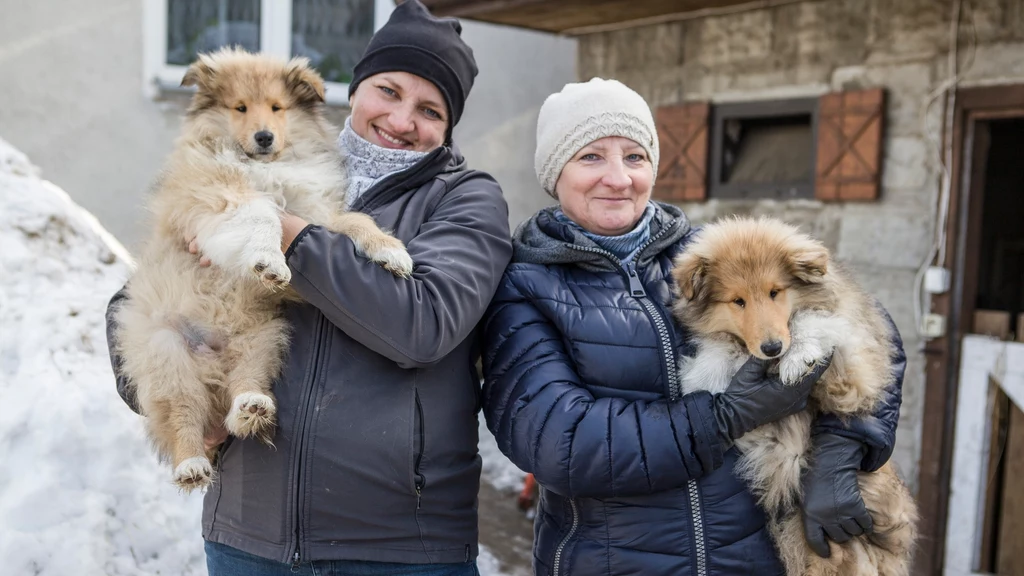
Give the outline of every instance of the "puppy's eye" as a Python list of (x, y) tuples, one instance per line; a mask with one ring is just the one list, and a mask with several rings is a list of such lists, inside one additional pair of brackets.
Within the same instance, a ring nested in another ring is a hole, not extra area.
[(779, 291), (774, 289), (770, 291), (770, 298), (774, 300), (777, 296), (779, 292), (777, 292)]
[(732, 302), (741, 308), (745, 308), (745, 301), (741, 298), (737, 298)]
[(247, 107), (245, 105), (241, 105), (234, 108), (238, 111), (242, 113), (244, 113), (247, 111)]
[(273, 112), (276, 112), (281, 110), (282, 109), (281, 106), (274, 104), (271, 108)]

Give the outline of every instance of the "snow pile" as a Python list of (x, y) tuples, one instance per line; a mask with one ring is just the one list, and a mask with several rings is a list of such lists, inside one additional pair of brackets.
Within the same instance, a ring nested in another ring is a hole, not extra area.
[[(104, 314), (108, 299), (123, 285), (131, 266), (128, 252), (62, 190), (40, 178), (38, 169), (21, 153), (0, 138), (0, 271), (4, 280), (0, 286), (0, 460), (0, 574), (52, 576), (87, 576), (206, 575), (200, 524), (202, 494), (182, 495), (170, 483), (170, 469), (158, 463), (145, 438), (141, 420), (118, 397), (107, 354)], [(481, 429), (486, 477), (509, 489), (516, 483), (514, 467), (498, 452), (489, 433)], [(482, 548), (479, 563), (482, 574), (496, 576), (500, 573), (498, 561)]]
[(0, 420), (0, 558), (3, 574), (92, 575), (206, 574), (199, 522), (201, 495), (182, 496), (169, 484), (169, 471), (158, 464), (145, 439), (140, 420), (118, 398), (107, 354), (104, 313), (107, 301), (123, 283), (129, 272), (127, 252), (63, 191), (40, 178), (38, 170), (20, 153), (0, 138), (0, 268), (5, 280), (0, 286)]
[(495, 438), (487, 428), (482, 413), (479, 419), (479, 450), (482, 460), (482, 478), (500, 491), (509, 492), (517, 492), (522, 490), (525, 473), (518, 468), (499, 450)]

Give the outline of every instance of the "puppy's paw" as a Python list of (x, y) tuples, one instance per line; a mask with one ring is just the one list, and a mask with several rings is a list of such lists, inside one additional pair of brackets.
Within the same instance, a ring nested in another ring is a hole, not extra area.
[(290, 284), (291, 274), (284, 257), (280, 251), (255, 251), (247, 255), (248, 270), (265, 286), (272, 291), (282, 290)]
[(173, 477), (174, 483), (182, 490), (187, 493), (197, 489), (204, 489), (210, 485), (213, 477), (213, 469), (210, 461), (205, 457), (192, 457), (181, 462), (174, 470)]
[(264, 394), (251, 392), (244, 392), (235, 397), (231, 407), (225, 419), (225, 426), (230, 433), (236, 437), (243, 438), (254, 436), (265, 443), (270, 444), (276, 420), (276, 407), (273, 399)]
[(414, 264), (403, 243), (398, 239), (391, 237), (386, 237), (383, 241), (376, 243), (365, 250), (365, 256), (371, 260), (381, 265), (396, 276), (406, 278), (411, 276)]
[(813, 368), (816, 364), (827, 356), (827, 351), (822, 349), (819, 343), (811, 340), (798, 343), (794, 343), (779, 362), (779, 377), (785, 385), (792, 385), (796, 383)]
[(398, 248), (396, 249), (385, 249), (373, 260), (379, 263), (386, 269), (396, 276), (404, 278), (410, 277), (412, 273), (414, 265), (413, 261), (410, 256), (404, 248)]

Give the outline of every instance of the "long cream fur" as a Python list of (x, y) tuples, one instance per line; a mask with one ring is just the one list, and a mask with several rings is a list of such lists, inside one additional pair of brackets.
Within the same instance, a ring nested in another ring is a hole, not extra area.
[(870, 413), (877, 404), (885, 387), (892, 382), (890, 328), (877, 305), (841, 268), (830, 262), (827, 248), (794, 228), (774, 219), (728, 218), (705, 227), (675, 263), (674, 275), (680, 295), (675, 308), (677, 316), (695, 337), (697, 353), (680, 364), (684, 393), (705, 389), (714, 393), (724, 391), (736, 371), (751, 355), (768, 358), (760, 346), (771, 341), (784, 344), (776, 366), (783, 383), (794, 384), (808, 369), (834, 351), (832, 363), (812, 391), (811, 408), (752, 431), (735, 442), (742, 455), (736, 469), (757, 496), (768, 517), (769, 527), (789, 576), (908, 576), (916, 533), (917, 509), (911, 495), (889, 463), (874, 473), (858, 473), (861, 494), (874, 522), (873, 535), (857, 537), (845, 544), (830, 543), (832, 557), (823, 560), (808, 548), (803, 531), (801, 473), (808, 467), (812, 451), (811, 424), (819, 411), (849, 417)]
[[(119, 330), (115, 337), (125, 373), (131, 380), (157, 452), (172, 463), (174, 482), (184, 490), (206, 487), (213, 479), (212, 454), (204, 451), (203, 434), (221, 423), (237, 437), (255, 436), (270, 444), (277, 418), (271, 383), (279, 374), (289, 334), (280, 312), (283, 301), (298, 297), (289, 287), (291, 274), (281, 250), (281, 209), (352, 238), (357, 251), (402, 277), (411, 274), (412, 262), (400, 241), (380, 230), (369, 216), (344, 211), (345, 176), (333, 138), (338, 132), (323, 117), (324, 82), (305, 59), (280, 60), (227, 48), (201, 58), (188, 69), (182, 84), (197, 86), (180, 137), (159, 178), (149, 205), (152, 215), (152, 233), (138, 257), (138, 267), (128, 284), (128, 299), (118, 312)], [(206, 269), (184, 247), (193, 238), (212, 264)], [(274, 138), (271, 146), (262, 146), (255, 135), (270, 132)]]

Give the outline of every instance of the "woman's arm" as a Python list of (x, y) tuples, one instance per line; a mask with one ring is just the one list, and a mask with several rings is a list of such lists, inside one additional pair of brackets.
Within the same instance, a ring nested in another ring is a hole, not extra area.
[(116, 350), (115, 337), (118, 327), (116, 314), (121, 301), (127, 297), (126, 287), (122, 287), (109, 301), (106, 313), (106, 331), (109, 355), (116, 382), (117, 392), (122, 399), (134, 412), (141, 414), (134, 388), (128, 377), (121, 372), (121, 359)]
[(881, 309), (890, 326), (893, 352), (891, 359), (891, 371), (894, 379), (883, 392), (883, 397), (873, 414), (857, 418), (844, 422), (834, 415), (824, 414), (818, 417), (812, 432), (814, 436), (822, 434), (832, 434), (860, 441), (865, 449), (861, 469), (868, 472), (875, 471), (887, 462), (893, 452), (902, 399), (902, 387), (907, 359), (899, 332), (888, 313)]
[(416, 266), (411, 278), (398, 278), (383, 268), (356, 255), (351, 239), (318, 226), (308, 226), (302, 229), (286, 251), (286, 258), (293, 273), (292, 285), (304, 299), (321, 310), (331, 322), (367, 347), (405, 367), (413, 368), (430, 365), (443, 358), (469, 335), (483, 315), (511, 254), (507, 207), (497, 183), (488, 176), (477, 172), (454, 185), (406, 247)]
[(844, 423), (833, 415), (819, 415), (812, 432), (814, 446), (809, 466), (802, 479), (804, 498), (802, 505), (805, 535), (810, 546), (819, 556), (826, 558), (831, 554), (827, 540), (843, 543), (856, 536), (873, 530), (872, 520), (861, 496), (857, 478), (859, 470), (874, 472), (887, 462), (893, 451), (901, 401), (902, 384), (906, 366), (906, 357), (899, 334), (889, 315), (882, 309), (891, 327), (893, 349), (891, 368), (893, 380), (884, 392), (884, 396), (873, 414)]
[(631, 401), (615, 398), (595, 398), (583, 387), (572, 361), (566, 353), (561, 334), (516, 287), (510, 272), (503, 279), (488, 313), (483, 332), (484, 387), (483, 408), (489, 428), (496, 438), (499, 448), (522, 470), (533, 473), (542, 486), (566, 497), (608, 497), (649, 493), (675, 488), (720, 466), (725, 448), (716, 435), (711, 396), (706, 393), (694, 394), (677, 401)]
[(829, 364), (823, 363), (796, 385), (785, 387), (777, 377), (767, 375), (768, 363), (753, 359), (744, 364), (725, 391), (713, 396), (707, 392), (695, 392), (678, 400), (634, 401), (618, 398), (595, 398), (584, 386), (557, 328), (541, 313), (516, 285), (516, 269), (510, 269), (501, 282), (483, 327), (485, 384), (482, 404), (488, 425), (504, 455), (550, 490), (568, 497), (610, 497), (643, 494), (676, 488), (719, 467), (732, 441), (758, 426), (804, 409), (812, 386)]

